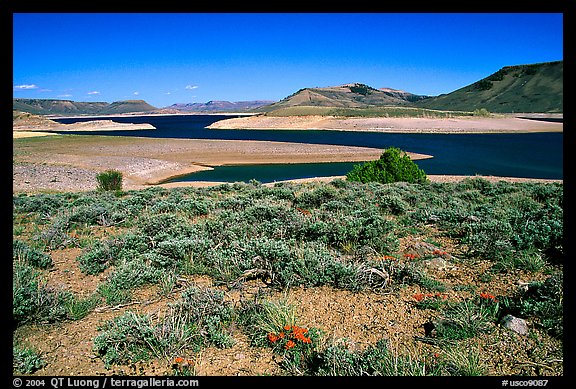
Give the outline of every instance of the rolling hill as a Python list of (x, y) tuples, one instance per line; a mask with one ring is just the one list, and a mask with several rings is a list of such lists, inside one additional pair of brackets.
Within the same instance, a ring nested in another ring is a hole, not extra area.
[(472, 111), (483, 108), (496, 113), (512, 113), (516, 112), (531, 113), (563, 113), (563, 61), (555, 61), (525, 65), (509, 66), (504, 67), (487, 77), (450, 93), (415, 102), (415, 106), (427, 109)]
[(356, 83), (352, 83), (339, 86), (316, 88), (304, 88), (289, 96), (275, 103), (259, 108), (258, 112), (270, 112), (275, 110), (298, 106), (328, 107), (349, 108), (367, 108), (383, 106), (402, 106), (411, 105), (412, 101), (416, 101), (427, 98), (427, 96), (420, 96), (405, 92), (387, 88), (377, 89), (371, 87), (364, 84)]
[(31, 99), (13, 98), (13, 110), (25, 112), (37, 115), (103, 115), (118, 114), (138, 112), (150, 112), (158, 110), (142, 100), (127, 100), (110, 103), (104, 102), (77, 102), (69, 100), (47, 99)]

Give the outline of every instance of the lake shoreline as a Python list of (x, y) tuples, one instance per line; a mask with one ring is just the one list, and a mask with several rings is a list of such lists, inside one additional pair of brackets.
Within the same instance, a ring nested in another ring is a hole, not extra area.
[[(93, 190), (96, 186), (95, 174), (110, 169), (122, 171), (125, 190), (146, 188), (154, 185), (167, 186), (203, 186), (221, 184), (217, 182), (190, 182), (166, 183), (169, 179), (225, 165), (274, 164), (340, 162), (363, 162), (378, 159), (383, 152), (382, 148), (274, 141), (251, 140), (197, 139), (173, 138), (154, 138), (127, 136), (58, 134), (47, 132), (37, 137), (18, 140), (17, 135), (24, 132), (13, 131), (13, 192), (21, 192), (42, 190), (71, 191)], [(562, 123), (541, 122), (527, 119), (523, 123), (537, 126), (546, 125), (557, 129), (562, 127)], [(431, 155), (414, 153), (407, 149), (407, 154), (414, 160), (435, 157)], [(448, 180), (447, 176), (440, 176), (434, 180)], [(562, 182), (562, 180), (548, 180), (552, 182)], [(478, 123), (473, 120), (465, 123)], [(33, 132), (26, 132), (29, 137)], [(426, 122), (419, 120), (420, 125)], [(441, 123), (456, 123), (450, 121)]]

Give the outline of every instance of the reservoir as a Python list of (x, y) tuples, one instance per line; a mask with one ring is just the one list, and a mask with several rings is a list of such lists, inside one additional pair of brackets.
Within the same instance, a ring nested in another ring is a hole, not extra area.
[[(430, 155), (434, 158), (414, 161), (428, 174), (507, 176), (529, 178), (563, 179), (563, 132), (505, 134), (394, 134), (342, 131), (313, 130), (212, 130), (204, 127), (218, 120), (242, 115), (182, 115), (105, 117), (120, 123), (151, 123), (157, 130), (98, 132), (89, 132), (94, 135), (201, 139), (256, 140), (341, 145), (380, 148), (397, 147), (406, 151)], [(223, 166), (177, 178), (170, 181), (218, 181), (229, 182), (257, 180), (263, 183), (292, 179), (324, 176), (345, 175), (356, 163), (341, 163), (280, 164)], [(67, 118), (56, 120), (62, 123), (94, 120), (94, 118)], [(77, 133), (87, 135), (86, 131)]]

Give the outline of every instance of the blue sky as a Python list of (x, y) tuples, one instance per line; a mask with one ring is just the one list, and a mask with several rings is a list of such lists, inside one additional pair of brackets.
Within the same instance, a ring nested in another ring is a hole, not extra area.
[(358, 82), (377, 88), (387, 87), (430, 96), (451, 92), (492, 74), (504, 66), (563, 60), (563, 13), (179, 13), (13, 13), (13, 96), (27, 98), (52, 98), (79, 101), (114, 101), (130, 99), (142, 99), (157, 107), (165, 107), (175, 103), (206, 102), (210, 100), (279, 100), (305, 87), (322, 87)]

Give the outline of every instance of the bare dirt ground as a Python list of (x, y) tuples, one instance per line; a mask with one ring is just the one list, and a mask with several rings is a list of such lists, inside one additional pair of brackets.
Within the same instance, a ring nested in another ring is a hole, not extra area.
[(513, 116), (493, 117), (465, 117), (443, 118), (422, 118), (418, 117), (406, 118), (395, 117), (391, 118), (382, 117), (372, 118), (349, 118), (325, 116), (289, 116), (285, 117), (273, 116), (252, 116), (248, 117), (225, 119), (212, 124), (207, 128), (216, 129), (303, 129), (383, 132), (388, 133), (500, 133), (545, 132), (563, 132), (563, 123), (528, 119)]
[[(426, 292), (418, 286), (412, 285), (389, 292), (354, 292), (326, 287), (307, 288), (299, 287), (285, 291), (271, 290), (261, 281), (248, 281), (239, 288), (232, 290), (224, 289), (227, 301), (237, 304), (242, 300), (252, 299), (256, 292), (265, 294), (268, 301), (284, 301), (297, 307), (296, 316), (303, 327), (322, 329), (324, 342), (345, 341), (352, 350), (361, 350), (383, 338), (388, 339), (392, 350), (400, 355), (411, 356), (416, 359), (441, 357), (444, 351), (438, 346), (418, 341), (419, 337), (425, 337), (424, 325), (438, 314), (433, 310), (415, 308), (414, 294)], [(156, 286), (143, 287), (136, 292), (133, 303), (118, 307), (99, 306), (84, 319), (53, 324), (24, 325), (14, 332), (14, 337), (38, 351), (47, 365), (33, 374), (40, 376), (86, 376), (107, 375), (152, 376), (173, 375), (172, 365), (175, 355), (122, 366), (105, 367), (102, 360), (93, 353), (93, 340), (99, 333), (99, 327), (107, 321), (128, 311), (160, 316), (188, 285), (196, 285), (201, 287), (222, 288), (212, 284), (211, 278), (195, 276), (179, 280), (179, 284), (168, 294), (162, 294)], [(530, 376), (563, 376), (563, 346), (560, 340), (552, 338), (535, 327), (531, 327), (529, 335), (521, 335), (498, 326), (489, 333), (463, 345), (482, 355), (481, 365), (489, 376), (525, 375)], [(184, 351), (177, 356), (194, 361), (193, 371), (196, 376), (269, 376), (286, 375), (279, 364), (281, 358), (270, 349), (250, 346), (247, 336), (237, 329), (233, 329), (234, 345), (224, 350), (212, 346), (199, 353)], [(482, 278), (491, 265), (488, 261), (475, 262), (453, 261), (448, 269), (431, 266), (426, 270), (440, 281), (454, 287), (447, 297), (452, 301), (460, 301), (472, 296), (471, 287), (498, 295), (512, 294), (523, 282), (544, 280), (546, 276), (543, 272), (537, 274), (520, 271), (504, 276), (494, 276), (488, 285)], [(81, 249), (62, 249), (51, 252), (55, 265), (47, 275), (48, 285), (87, 296), (106, 278), (107, 272), (95, 276), (83, 274), (80, 270), (76, 259)], [(442, 247), (455, 259), (461, 254), (449, 239), (442, 238)], [(421, 237), (409, 237), (401, 239), (401, 249), (407, 252)], [(468, 285), (466, 289), (457, 286)]]

